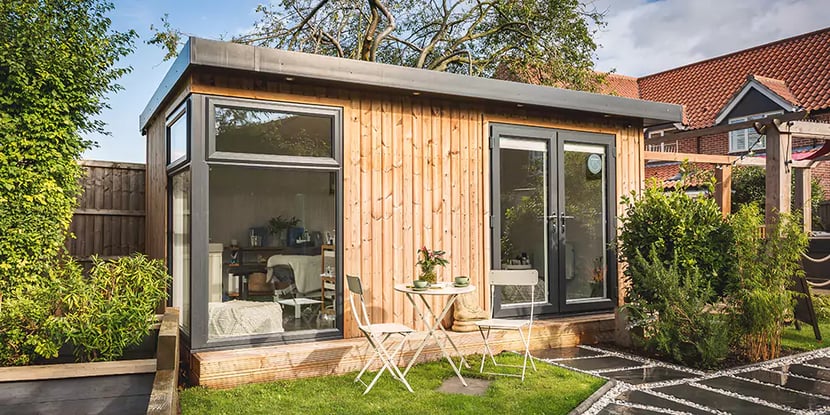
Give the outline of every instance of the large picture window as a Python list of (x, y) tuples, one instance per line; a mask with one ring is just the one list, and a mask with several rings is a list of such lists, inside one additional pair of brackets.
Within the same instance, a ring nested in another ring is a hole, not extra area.
[(207, 227), (208, 247), (206, 275), (207, 295), (206, 340), (212, 347), (252, 341), (260, 342), (302, 340), (312, 337), (341, 336), (342, 312), (337, 236), (341, 221), (339, 208), (341, 108), (223, 98), (207, 98), (207, 147)]

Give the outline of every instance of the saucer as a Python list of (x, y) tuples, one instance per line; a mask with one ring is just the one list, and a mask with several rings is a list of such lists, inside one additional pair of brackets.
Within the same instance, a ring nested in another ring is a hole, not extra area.
[(411, 289), (415, 291), (425, 291), (429, 289), (429, 287), (414, 287), (414, 285)]
[(471, 284), (469, 283), (465, 283), (467, 284), (453, 284), (453, 286), (457, 288), (462, 288), (467, 287)]

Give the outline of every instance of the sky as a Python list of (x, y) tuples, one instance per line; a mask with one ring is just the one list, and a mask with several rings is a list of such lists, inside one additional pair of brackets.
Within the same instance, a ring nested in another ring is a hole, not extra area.
[[(830, 8), (827, 0), (593, 0), (589, 4), (605, 13), (606, 26), (594, 37), (599, 44), (595, 69), (633, 76), (647, 75), (724, 54), (830, 26)], [(115, 8), (111, 15), (114, 30), (135, 30), (139, 35), (134, 53), (120, 62), (120, 66), (132, 66), (132, 72), (119, 80), (124, 89), (109, 96), (110, 109), (103, 112), (100, 118), (107, 123), (108, 136), (93, 135), (88, 137), (100, 144), (83, 155), (85, 159), (144, 163), (145, 159), (145, 138), (139, 133), (138, 117), (167, 71), (172, 61), (163, 62), (164, 50), (144, 43), (151, 35), (150, 24), (159, 25), (161, 17), (167, 12), (171, 26), (191, 35), (214, 39), (227, 39), (234, 35), (246, 32), (256, 19), (255, 7), (263, 1), (191, 0), (164, 1), (160, 0), (122, 0), (114, 2)]]

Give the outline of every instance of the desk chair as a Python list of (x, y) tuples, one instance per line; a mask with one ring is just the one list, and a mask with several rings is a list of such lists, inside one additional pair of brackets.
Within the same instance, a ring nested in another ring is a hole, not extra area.
[[(491, 270), (489, 276), (492, 299), (495, 292), (495, 288), (501, 286), (530, 286), (531, 292), (530, 315), (529, 319), (496, 319), (491, 311), (491, 319), (484, 320), (475, 322), (484, 341), (484, 350), (480, 367), (480, 373), (484, 373), (485, 358), (489, 355), (494, 366), (522, 368), (521, 375), (516, 374), (487, 372), (488, 374), (519, 377), (524, 380), (528, 359), (534, 371), (536, 371), (536, 367), (530, 352), (530, 340), (534, 311), (534, 301), (535, 287), (538, 282), (538, 272), (534, 269), (529, 270)], [(523, 364), (521, 366), (500, 364), (496, 362), (488, 342), (491, 330), (510, 330), (518, 332), (525, 347)], [(525, 326), (527, 330), (527, 335), (523, 334)]]

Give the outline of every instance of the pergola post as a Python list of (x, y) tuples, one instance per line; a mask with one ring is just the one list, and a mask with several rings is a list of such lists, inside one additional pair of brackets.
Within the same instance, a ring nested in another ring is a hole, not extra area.
[(803, 228), (805, 232), (810, 232), (812, 229), (812, 215), (811, 192), (811, 168), (795, 168), (795, 200), (794, 206), (802, 212), (803, 216)]
[(731, 164), (725, 164), (723, 165), (719, 165), (715, 170), (715, 177), (716, 181), (715, 190), (715, 199), (722, 211), (723, 216), (726, 217), (731, 213), (731, 200), (732, 178), (732, 168)]
[(791, 201), (791, 174), (790, 170), (792, 141), (792, 135), (788, 132), (781, 133), (775, 123), (771, 123), (766, 126), (766, 185), (765, 222), (768, 231), (775, 224), (779, 213), (789, 213)]

